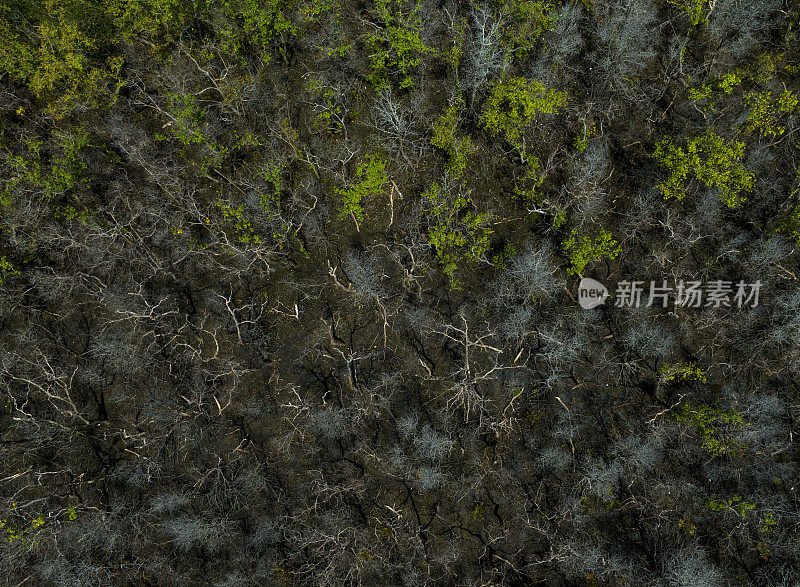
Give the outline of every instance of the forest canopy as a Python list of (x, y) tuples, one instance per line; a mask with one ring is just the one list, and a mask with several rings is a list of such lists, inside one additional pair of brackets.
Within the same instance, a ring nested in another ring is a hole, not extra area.
[(800, 407), (800, 1), (785, 0), (0, 0), (0, 541), (0, 568), (9, 584), (72, 585), (793, 585), (800, 583), (800, 458), (797, 442)]

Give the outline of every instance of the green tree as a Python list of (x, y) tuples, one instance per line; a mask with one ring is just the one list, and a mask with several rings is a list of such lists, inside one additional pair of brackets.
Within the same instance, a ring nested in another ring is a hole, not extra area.
[(433, 128), (434, 133), (431, 142), (434, 146), (446, 152), (448, 160), (444, 170), (453, 177), (458, 177), (466, 170), (468, 157), (475, 152), (475, 147), (470, 137), (465, 135), (458, 136), (459, 114), (463, 106), (463, 100), (460, 95), (450, 103), (445, 111), (436, 121)]
[(548, 89), (536, 80), (528, 80), (522, 77), (510, 77), (495, 84), (492, 88), (483, 109), (482, 120), (485, 127), (491, 136), (500, 136), (523, 152), (524, 148), (523, 132), (532, 124), (537, 115), (558, 113), (566, 104), (567, 98), (566, 93)]
[(420, 38), (421, 26), (421, 19), (418, 5), (409, 6), (402, 0), (375, 0), (374, 7), (379, 20), (376, 30), (368, 32), (366, 46), (369, 53), (370, 70), (369, 79), (377, 90), (389, 84), (389, 75), (395, 73), (400, 76), (399, 88), (409, 88), (413, 86), (411, 75), (415, 67), (419, 65), (422, 55), (435, 53), (435, 49), (426, 45)]
[(772, 136), (781, 136), (785, 131), (785, 127), (780, 123), (781, 119), (797, 110), (799, 101), (797, 96), (788, 90), (784, 90), (777, 98), (773, 98), (772, 93), (768, 91), (760, 92), (750, 92), (745, 95), (745, 102), (751, 109), (748, 117), (747, 130), (758, 131), (761, 135)]
[(365, 160), (358, 166), (354, 179), (347, 188), (337, 188), (337, 193), (342, 199), (343, 206), (339, 216), (343, 218), (348, 216), (352, 217), (358, 226), (364, 220), (363, 203), (364, 198), (382, 193), (389, 180), (386, 171), (386, 163), (382, 155), (375, 153), (366, 156)]
[(46, 0), (42, 3), (25, 1), (12, 3), (5, 0), (0, 3), (0, 69), (27, 83), (36, 96), (48, 102), (49, 115), (61, 119), (77, 107), (95, 107), (105, 104), (115, 96), (116, 89), (120, 86), (119, 73), (124, 61), (122, 56), (114, 54), (111, 48), (117, 36), (111, 3), (100, 0)]
[(453, 197), (441, 184), (435, 182), (422, 196), (428, 209), (427, 214), (429, 219), (428, 242), (434, 248), (436, 258), (448, 278), (453, 289), (460, 289), (461, 281), (455, 273), (467, 262), (483, 259), (489, 248), (492, 230), (489, 224), (491, 217), (489, 213), (477, 213), (469, 197), (459, 193)]
[(709, 16), (712, 8), (707, 8), (707, 0), (667, 0), (668, 3), (678, 8), (687, 15), (691, 24), (695, 26), (702, 24), (707, 25), (709, 22)]
[(614, 260), (622, 249), (612, 237), (611, 233), (598, 226), (592, 235), (579, 235), (579, 228), (573, 229), (569, 237), (562, 245), (563, 249), (571, 264), (567, 271), (571, 275), (580, 276), (588, 263), (606, 258)]
[(503, 40), (513, 55), (523, 59), (528, 58), (532, 55), (537, 39), (550, 30), (554, 29), (557, 19), (557, 8), (555, 3), (547, 1), (529, 0), (506, 0), (501, 9), (501, 16), (506, 23), (503, 30)]
[(733, 410), (724, 410), (708, 405), (693, 405), (687, 403), (675, 409), (674, 414), (677, 422), (692, 424), (695, 428), (700, 437), (703, 449), (713, 456), (723, 456), (741, 448), (740, 444), (730, 436), (731, 432), (746, 425), (741, 414)]
[(728, 141), (708, 128), (705, 133), (688, 141), (686, 148), (679, 147), (669, 138), (663, 139), (657, 143), (653, 156), (658, 163), (669, 171), (667, 179), (660, 181), (657, 186), (666, 200), (673, 197), (680, 201), (685, 198), (689, 181), (693, 177), (708, 188), (715, 188), (719, 191), (720, 199), (729, 207), (735, 207), (745, 200), (743, 193), (752, 189), (755, 184), (755, 176), (743, 167), (744, 144), (739, 141)]

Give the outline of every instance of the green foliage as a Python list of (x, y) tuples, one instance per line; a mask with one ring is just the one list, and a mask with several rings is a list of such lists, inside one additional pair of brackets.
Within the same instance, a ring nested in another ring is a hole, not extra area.
[(782, 217), (777, 223), (774, 231), (779, 234), (784, 234), (794, 239), (800, 247), (800, 206), (796, 206), (792, 211)]
[(710, 8), (706, 12), (707, 0), (667, 0), (668, 3), (675, 6), (686, 14), (693, 26), (696, 26), (701, 24), (706, 25), (709, 23)]
[(338, 188), (337, 193), (343, 200), (343, 207), (340, 213), (340, 218), (351, 216), (358, 224), (363, 221), (363, 202), (364, 198), (382, 193), (389, 180), (386, 171), (386, 162), (380, 154), (374, 153), (367, 156), (357, 169), (354, 180), (347, 188)]
[(566, 105), (566, 93), (547, 89), (536, 80), (528, 80), (522, 77), (510, 77), (494, 85), (484, 106), (482, 114), (483, 123), (491, 136), (501, 136), (519, 149), (523, 151), (522, 133), (534, 120), (538, 114), (553, 114), (561, 110)]
[(778, 523), (775, 516), (772, 512), (766, 512), (762, 519), (762, 524), (759, 530), (764, 533), (769, 533), (774, 531)]
[(314, 127), (318, 130), (327, 132), (331, 134), (341, 133), (345, 123), (345, 111), (339, 100), (339, 93), (336, 88), (325, 84), (317, 78), (311, 78), (307, 86), (309, 91), (315, 99), (314, 108)]
[[(715, 113), (718, 109), (718, 103), (726, 96), (731, 96), (736, 88), (740, 88), (746, 85), (760, 87), (772, 82), (782, 68), (791, 75), (793, 66), (785, 63), (784, 55), (771, 52), (763, 52), (756, 58), (721, 76), (711, 78), (700, 87), (690, 88), (688, 92), (689, 98), (699, 104), (705, 113)], [(789, 90), (784, 90), (778, 99), (773, 100), (770, 91), (752, 91), (744, 95), (744, 101), (752, 110), (748, 130), (756, 130), (763, 126), (762, 134), (781, 134), (775, 125), (776, 119), (785, 114), (791, 113), (796, 107), (796, 98)], [(691, 83), (692, 79), (690, 75), (687, 82)], [(743, 100), (737, 100), (736, 105), (740, 104)]]
[(81, 156), (82, 150), (89, 145), (88, 133), (81, 129), (55, 133), (54, 138), (59, 150), (55, 153), (46, 153), (42, 151), (43, 142), (25, 139), (23, 155), (15, 155), (4, 149), (3, 157), (11, 172), (6, 180), (4, 190), (0, 200), (5, 206), (11, 203), (13, 190), (18, 187), (34, 188), (48, 199), (60, 195), (82, 184), (87, 184), (88, 180), (85, 176), (86, 165)]
[(18, 543), (26, 549), (32, 549), (38, 546), (41, 538), (37, 531), (45, 522), (44, 517), (40, 516), (30, 521), (30, 526), (24, 527), (14, 526), (10, 520), (4, 519), (0, 520), (0, 530), (5, 532), (4, 541), (9, 544)]
[(428, 242), (435, 250), (435, 256), (450, 281), (451, 288), (458, 289), (462, 286), (456, 274), (465, 262), (478, 260), (484, 257), (489, 248), (492, 231), (489, 225), (491, 217), (488, 213), (476, 213), (470, 199), (460, 194), (454, 197), (449, 195), (437, 182), (421, 195), (429, 208), (428, 213), (431, 225), (428, 231)]
[(167, 58), (173, 46), (196, 19), (213, 26), (213, 48), (246, 63), (247, 58), (256, 58), (264, 65), (271, 63), (276, 54), (285, 58), (287, 43), (303, 32), (303, 28), (314, 23), (334, 6), (335, 0), (311, 0), (303, 3), (298, 0), (221, 0), (217, 2), (207, 2), (203, 0), (117, 0), (117, 18), (126, 39), (145, 38), (159, 57)]
[(731, 511), (735, 513), (743, 519), (746, 517), (746, 513), (755, 509), (755, 504), (750, 502), (745, 501), (738, 495), (734, 495), (728, 499), (718, 499), (712, 496), (707, 499), (706, 506), (711, 510), (716, 512), (723, 511)]
[(251, 223), (244, 213), (243, 206), (233, 207), (230, 203), (219, 201), (215, 203), (221, 211), (224, 219), (227, 223), (232, 225), (236, 238), (240, 243), (258, 245), (262, 244), (262, 239), (253, 229)]
[[(198, 169), (199, 173), (205, 174), (213, 167), (220, 165), (230, 148), (220, 144), (212, 138), (206, 129), (205, 113), (197, 97), (191, 94), (184, 94), (168, 93), (169, 110), (168, 114), (170, 121), (167, 126), (171, 135), (184, 147), (183, 154), (188, 155), (191, 151), (191, 147), (196, 147), (195, 151), (199, 156), (189, 156), (190, 164)], [(162, 135), (156, 139), (166, 140)]]
[(264, 63), (269, 63), (271, 57), (269, 50), (273, 40), (284, 35), (291, 36), (296, 35), (298, 31), (297, 27), (287, 17), (286, 11), (295, 4), (294, 0), (245, 0), (243, 13), (244, 19), (244, 33), (261, 48), (261, 58)]
[(27, 83), (36, 96), (48, 102), (48, 114), (57, 119), (64, 117), (77, 107), (96, 107), (108, 104), (114, 97), (119, 84), (119, 73), (123, 63), (123, 57), (108, 54), (105, 49), (113, 40), (115, 34), (109, 11), (109, 3), (98, 0), (45, 0), (41, 3), (28, 1), (16, 2), (0, 1), (0, 70), (9, 72), (12, 76)]
[(504, 0), (501, 10), (501, 17), (506, 23), (503, 32), (503, 41), (513, 55), (520, 58), (529, 58), (533, 52), (536, 40), (545, 33), (553, 29), (557, 21), (557, 6), (554, 2), (525, 0)]
[(503, 271), (507, 269), (510, 263), (516, 255), (516, 248), (510, 243), (505, 243), (502, 249), (491, 257), (491, 263), (495, 266), (498, 271)]
[(222, 29), (223, 49), (232, 55), (240, 55), (244, 46), (253, 46), (259, 58), (265, 64), (270, 64), (275, 48), (284, 55), (285, 44), (288, 39), (298, 34), (299, 29), (292, 21), (290, 12), (297, 6), (297, 0), (225, 0), (223, 4), (227, 22), (234, 24), (241, 18), (241, 29), (235, 26), (226, 26)]
[(779, 53), (775, 53), (771, 51), (765, 51), (758, 56), (755, 60), (746, 66), (747, 75), (751, 77), (754, 83), (762, 85), (766, 84), (774, 78), (779, 69), (781, 64), (784, 60), (784, 56)]
[(198, 144), (207, 142), (200, 129), (204, 121), (204, 112), (200, 106), (196, 96), (188, 94), (170, 94), (168, 97), (170, 101), (171, 113), (175, 122), (169, 125), (170, 131), (183, 145), (187, 146), (193, 144)]
[(552, 218), (551, 224), (553, 229), (557, 230), (566, 223), (567, 219), (567, 213), (565, 209), (560, 209), (555, 212)]
[[(267, 182), (267, 186), (260, 196), (260, 209), (277, 227), (273, 228), (272, 235), (275, 245), (279, 251), (283, 249), (287, 241), (292, 235), (292, 222), (282, 217), (280, 212), (281, 196), (283, 185), (283, 177), (288, 164), (286, 160), (274, 160), (265, 164), (258, 175)], [(307, 254), (302, 243), (298, 243), (301, 254)]]
[(25, 79), (34, 74), (38, 67), (38, 45), (33, 37), (35, 31), (26, 29), (23, 24), (27, 21), (38, 22), (40, 17), (41, 9), (35, 2), (27, 1), (12, 2), (8, 0), (3, 0), (0, 4), (0, 70), (8, 72), (14, 77)]
[(690, 404), (685, 404), (673, 410), (677, 422), (692, 424), (695, 428), (701, 439), (703, 449), (713, 456), (721, 456), (740, 450), (741, 445), (728, 436), (729, 431), (740, 428), (746, 425), (743, 421), (741, 414), (732, 410), (726, 411), (707, 405), (694, 406)]
[(70, 221), (75, 220), (88, 227), (99, 227), (100, 225), (95, 216), (94, 212), (86, 208), (78, 209), (71, 205), (62, 205), (55, 208), (54, 213), (54, 217), (59, 220)]
[(158, 56), (166, 57), (184, 29), (201, 8), (201, 0), (116, 0), (113, 4), (114, 18), (120, 29), (120, 36), (129, 41), (138, 38), (146, 39)]
[(538, 189), (544, 181), (544, 175), (541, 174), (541, 164), (538, 158), (532, 155), (528, 155), (525, 165), (525, 174), (517, 180), (514, 188), (514, 192), (523, 205), (530, 206), (535, 204), (539, 198)]
[[(317, 584), (447, 582), (630, 584), (636, 576), (710, 583), (800, 579), (787, 507), (799, 472), (791, 436), (795, 388), (780, 384), (795, 372), (792, 249), (800, 249), (797, 32), (791, 23), (800, 0), (754, 5), (724, 16), (722, 3), (669, 0), (654, 4), (511, 0), (423, 3), (418, 0), (0, 0), (0, 55), (4, 94), (0, 148), (0, 382), (4, 490), (23, 506), (0, 512), (0, 534), (8, 584), (97, 581), (106, 584)], [(565, 293), (582, 277), (623, 265), (629, 279), (645, 278), (666, 261), (690, 274), (738, 280), (755, 261), (779, 291), (765, 291), (751, 316), (696, 307), (680, 324), (644, 312), (624, 324), (611, 308), (585, 312)], [(658, 199), (655, 211), (642, 210), (647, 188), (659, 182), (664, 197), (710, 196), (715, 211)], [(754, 177), (742, 168), (749, 148), (767, 194), (756, 201)], [(556, 541), (554, 559), (545, 539), (524, 540), (536, 522)], [(651, 557), (643, 557), (635, 535), (659, 539)], [(668, 355), (676, 342), (681, 356), (652, 364), (647, 358)], [(685, 214), (702, 231), (674, 229)], [(503, 490), (512, 476), (532, 491)], [(501, 556), (481, 556), (480, 536)], [(725, 404), (709, 400), (717, 386), (725, 391)], [(774, 237), (767, 229), (789, 234), (798, 244)], [(756, 360), (745, 342), (759, 337)], [(758, 472), (737, 479), (733, 466)], [(531, 463), (529, 438), (541, 449)]]
[(745, 102), (751, 109), (748, 119), (747, 130), (752, 131), (758, 131), (761, 135), (778, 136), (785, 132), (785, 128), (778, 123), (781, 118), (796, 111), (798, 106), (798, 98), (792, 92), (785, 90), (776, 98), (772, 98), (772, 93), (768, 91), (758, 92), (750, 92), (745, 95)]
[(599, 226), (592, 235), (579, 236), (579, 229), (573, 229), (570, 236), (562, 245), (564, 251), (570, 260), (571, 266), (567, 269), (568, 274), (580, 276), (588, 262), (598, 261), (604, 258), (615, 259), (621, 251), (621, 248), (609, 232)]
[(261, 208), (265, 213), (269, 213), (275, 210), (280, 204), (280, 196), (283, 182), (282, 178), (286, 167), (285, 161), (272, 161), (264, 166), (260, 174), (263, 179), (267, 182), (268, 188), (265, 192), (261, 194), (260, 201)]
[(62, 153), (55, 158), (51, 166), (50, 177), (45, 185), (47, 192), (51, 194), (63, 192), (80, 182), (86, 180), (83, 176), (87, 166), (79, 157), (80, 151), (89, 145), (88, 133), (80, 129), (74, 132), (63, 134), (59, 137), (61, 145)]
[(690, 536), (694, 536), (697, 530), (697, 526), (688, 519), (683, 518), (678, 521), (678, 528)]
[[(48, 522), (44, 515), (40, 515), (34, 518), (27, 518), (19, 513), (16, 503), (11, 503), (11, 512), (17, 520), (16, 523), (10, 518), (0, 519), (0, 535), (5, 543), (20, 545), (27, 550), (31, 550), (39, 546), (42, 540), (42, 531), (44, 527)], [(73, 522), (78, 516), (75, 506), (71, 505), (61, 512), (66, 514), (66, 521)], [(60, 513), (55, 519), (63, 519)]]
[(676, 146), (669, 137), (657, 143), (653, 156), (658, 163), (669, 170), (669, 178), (658, 183), (658, 187), (665, 199), (674, 197), (681, 202), (686, 195), (687, 183), (691, 175), (708, 188), (714, 187), (719, 190), (720, 199), (729, 207), (735, 207), (746, 199), (741, 193), (751, 190), (755, 184), (754, 175), (746, 170), (741, 161), (744, 154), (744, 143), (737, 141), (727, 141), (709, 129), (704, 134), (688, 141), (686, 149)]
[(263, 147), (264, 144), (257, 134), (249, 130), (242, 132), (234, 131), (233, 136), (235, 140), (235, 144), (234, 148), (243, 150), (249, 148)]
[(469, 28), (466, 17), (459, 17), (453, 21), (451, 32), (450, 42), (440, 51), (439, 55), (446, 65), (457, 73), (463, 54), (464, 46)]
[(434, 146), (446, 152), (449, 157), (444, 171), (453, 177), (460, 177), (466, 169), (468, 157), (475, 152), (475, 147), (469, 136), (457, 136), (459, 120), (459, 114), (463, 106), (463, 101), (459, 95), (457, 100), (452, 101), (445, 111), (434, 124), (434, 133), (431, 141)]
[(418, 4), (407, 8), (405, 0), (375, 0), (374, 7), (378, 16), (379, 24), (376, 30), (367, 34), (366, 47), (369, 54), (370, 72), (368, 78), (375, 88), (379, 89), (389, 85), (389, 73), (396, 73), (400, 76), (399, 88), (409, 88), (413, 86), (412, 71), (421, 61), (421, 56), (435, 53), (434, 49), (424, 44), (420, 38), (421, 22)]
[(257, 58), (264, 65), (271, 63), (276, 53), (284, 57), (287, 43), (302, 32), (303, 26), (316, 22), (318, 18), (333, 7), (333, 0), (313, 0), (306, 2), (295, 0), (223, 0), (211, 3), (201, 0), (117, 0), (117, 18), (126, 39), (145, 38), (159, 57), (168, 57), (171, 49), (194, 19), (200, 19), (213, 26), (214, 46), (228, 55), (242, 59), (246, 57)]
[(669, 365), (662, 365), (659, 369), (658, 373), (660, 382), (665, 385), (686, 381), (698, 381), (706, 383), (707, 379), (702, 369), (693, 362), (682, 362)]
[(589, 140), (596, 131), (596, 127), (593, 123), (591, 126), (584, 125), (584, 130), (582, 134), (578, 135), (575, 139), (573, 143), (573, 148), (579, 153), (583, 152), (589, 144)]
[(716, 101), (723, 95), (730, 95), (735, 87), (739, 86), (743, 80), (742, 75), (736, 70), (718, 78), (714, 78), (704, 84), (699, 88), (690, 88), (688, 93), (690, 98), (697, 102), (704, 102), (707, 110), (712, 111), (716, 110)]
[(610, 498), (604, 498), (600, 496), (592, 495), (583, 495), (580, 501), (583, 512), (595, 512), (610, 511), (614, 509), (618, 504), (617, 500)]
[(4, 256), (0, 256), (0, 286), (4, 285), (7, 279), (15, 276), (20, 274), (19, 270), (15, 270), (13, 264)]
[(208, 142), (201, 129), (204, 123), (204, 114), (196, 96), (189, 94), (168, 94), (171, 121), (167, 125), (172, 136), (185, 146), (196, 144), (203, 144)]
[(740, 76), (736, 72), (732, 72), (724, 75), (717, 82), (717, 87), (720, 92), (727, 94), (731, 94), (733, 88), (741, 84), (742, 80)]

